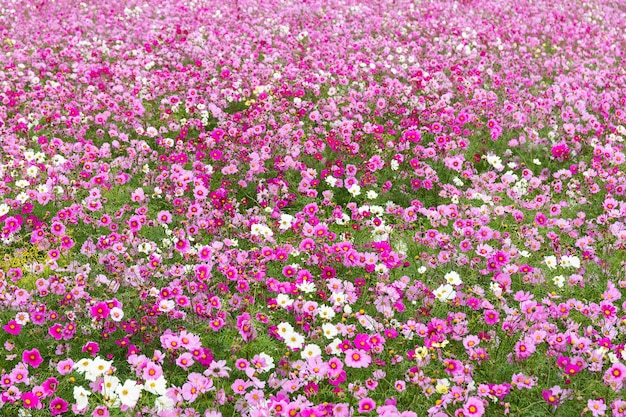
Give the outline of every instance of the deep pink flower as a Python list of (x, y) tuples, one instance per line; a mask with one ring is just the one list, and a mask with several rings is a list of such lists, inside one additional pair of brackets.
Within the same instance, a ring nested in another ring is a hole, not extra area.
[(91, 309), (91, 313), (92, 317), (97, 318), (95, 319), (103, 320), (109, 316), (110, 310), (106, 302), (98, 302), (98, 303), (94, 305)]
[(542, 396), (547, 403), (551, 405), (558, 406), (560, 402), (559, 400), (559, 396), (551, 389), (549, 390), (543, 390), (542, 392)]
[(24, 408), (40, 408), (41, 406), (40, 400), (38, 396), (34, 393), (29, 391), (30, 392), (26, 392), (22, 395), (22, 399)]
[(83, 346), (82, 351), (83, 352), (88, 353), (95, 357), (100, 350), (99, 345), (98, 343), (90, 341)]
[(371, 346), (369, 342), (369, 336), (366, 334), (358, 334), (355, 338), (353, 343), (356, 348), (361, 349), (366, 351), (370, 351), (371, 350)]
[(484, 317), (485, 323), (489, 325), (493, 325), (497, 323), (499, 320), (499, 315), (497, 311), (493, 310), (486, 310), (484, 313)]
[(69, 410), (68, 409), (68, 403), (63, 399), (59, 397), (55, 397), (50, 403), (49, 408), (50, 408), (51, 416), (55, 416), (64, 413)]
[(48, 397), (54, 393), (59, 383), (57, 379), (53, 377), (51, 377), (47, 379), (42, 383), (42, 387), (46, 397)]
[(565, 356), (562, 355), (557, 358), (557, 362), (556, 363), (559, 367), (563, 368), (570, 363), (570, 359), (566, 356)]
[(39, 365), (43, 362), (43, 358), (42, 358), (38, 349), (35, 348), (31, 350), (25, 350), (23, 353), (22, 358), (23, 362), (35, 368), (39, 367)]
[(21, 332), (22, 326), (14, 320), (10, 320), (3, 328), (6, 332), (12, 335), (17, 335)]

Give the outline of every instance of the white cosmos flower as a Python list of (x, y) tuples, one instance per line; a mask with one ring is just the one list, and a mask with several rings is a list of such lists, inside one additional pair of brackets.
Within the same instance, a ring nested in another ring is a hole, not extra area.
[(24, 203), (29, 198), (28, 194), (24, 192), (20, 192), (16, 197), (16, 200), (21, 201), (19, 202)]
[(322, 331), (324, 336), (329, 339), (333, 339), (338, 333), (337, 329), (335, 324), (330, 323), (324, 323), (322, 326)]
[(357, 184), (353, 184), (348, 188), (348, 192), (354, 197), (355, 197), (361, 194), (361, 187)]
[(89, 397), (92, 393), (81, 386), (75, 386), (73, 390), (73, 396), (76, 402), (76, 408), (79, 410), (83, 410), (89, 406)]
[(291, 324), (286, 322), (281, 322), (277, 327), (278, 334), (282, 337), (285, 338), (286, 335), (290, 334), (295, 331), (294, 330)]
[(285, 343), (289, 348), (294, 349), (301, 349), (303, 345), (305, 340), (303, 336), (295, 332), (292, 332), (284, 336)]
[(439, 301), (444, 302), (454, 299), (456, 296), (456, 292), (453, 287), (449, 284), (444, 284), (440, 286), (434, 291), (435, 298), (436, 297)]
[(82, 374), (83, 374), (89, 370), (93, 361), (89, 358), (84, 358), (73, 364), (73, 369)]
[(172, 410), (174, 409), (176, 404), (174, 399), (171, 398), (165, 395), (162, 395), (156, 399), (155, 400), (155, 408), (159, 411), (168, 410)]
[(342, 352), (339, 348), (339, 346), (342, 342), (342, 340), (338, 338), (334, 338), (333, 341), (326, 346), (326, 352), (329, 354), (337, 355), (341, 353)]
[(36, 166), (31, 166), (27, 168), (26, 172), (27, 176), (32, 177), (38, 176), (37, 175), (39, 170), (38, 169)]
[(555, 256), (551, 255), (553, 256), (548, 256), (544, 257), (544, 262), (550, 270), (551, 269), (556, 269), (557, 264), (557, 260)]
[(293, 304), (294, 300), (292, 299), (286, 294), (281, 293), (276, 297), (276, 301), (279, 306), (285, 308)]
[(22, 179), (17, 181), (16, 180), (15, 185), (19, 188), (24, 188), (28, 186), (29, 184), (29, 182), (25, 180)]
[(318, 307), (318, 316), (324, 319), (328, 320), (332, 320), (335, 316), (336, 314), (334, 310), (330, 307), (325, 305), (322, 305)]
[(564, 285), (565, 280), (564, 276), (560, 275), (559, 276), (555, 276), (553, 279), (554, 284), (561, 289)]
[(336, 185), (337, 181), (338, 180), (331, 175), (329, 175), (325, 178), (325, 182), (331, 187), (333, 187)]
[(98, 356), (91, 361), (85, 373), (85, 378), (90, 381), (95, 381), (99, 377), (106, 373), (110, 370), (112, 365), (112, 361), (107, 361), (102, 358)]
[(312, 283), (307, 281), (303, 281), (301, 284), (297, 284), (296, 287), (301, 291), (305, 293), (310, 293), (315, 292), (315, 285)]
[(445, 275), (444, 277), (448, 284), (455, 286), (463, 283), (458, 273), (454, 271), (451, 271), (446, 274)]
[(322, 352), (319, 346), (315, 344), (309, 344), (304, 347), (304, 348), (301, 353), (301, 357), (304, 361), (308, 358), (313, 358), (321, 355)]
[(115, 391), (118, 396), (121, 403), (122, 404), (130, 408), (134, 407), (137, 403), (141, 394), (144, 385), (139, 384), (135, 381), (127, 379), (124, 384), (117, 387)]
[(287, 230), (291, 227), (294, 217), (291, 215), (284, 213), (282, 213), (279, 222), (279, 229), (282, 230)]
[(104, 375), (103, 379), (102, 390), (102, 395), (110, 397), (115, 395), (116, 397), (115, 391), (120, 383), (119, 378), (113, 375)]
[(345, 293), (341, 292), (334, 292), (331, 294), (331, 298), (332, 300), (335, 305), (341, 305), (345, 303), (346, 298)]
[(580, 268), (580, 259), (576, 256), (572, 255), (572, 256), (565, 255), (561, 257), (560, 264), (563, 267), (572, 267), (577, 269)]
[(167, 383), (165, 378), (162, 374), (159, 378), (145, 381), (144, 390), (156, 395), (164, 396), (167, 391)]

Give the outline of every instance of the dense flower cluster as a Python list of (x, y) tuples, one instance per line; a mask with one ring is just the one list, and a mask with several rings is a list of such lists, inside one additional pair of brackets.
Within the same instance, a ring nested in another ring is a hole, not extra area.
[(541, 415), (626, 416), (626, 302), (622, 296), (626, 286), (626, 184), (624, 142), (626, 131), (625, 15), (620, 1), (471, 1), (210, 0), (4, 1), (0, 1), (0, 342), (0, 414), (27, 416), (271, 416), (292, 417), (378, 415), (383, 417)]

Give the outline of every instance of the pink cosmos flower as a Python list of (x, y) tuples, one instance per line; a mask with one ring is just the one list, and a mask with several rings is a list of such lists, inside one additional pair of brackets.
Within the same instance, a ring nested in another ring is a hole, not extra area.
[(355, 347), (366, 351), (370, 351), (371, 350), (371, 346), (369, 342), (369, 335), (365, 334), (362, 333), (357, 335), (354, 340), (354, 345)]
[(332, 415), (336, 417), (348, 417), (350, 414), (350, 409), (347, 403), (339, 403), (335, 404), (332, 410)]
[(68, 358), (69, 359), (61, 360), (57, 365), (57, 372), (62, 375), (66, 375), (72, 372), (74, 362), (72, 359)]
[(623, 388), (626, 380), (626, 366), (619, 362), (617, 362), (606, 370), (604, 374), (604, 380), (605, 384), (612, 388), (613, 390), (617, 392)]
[(128, 225), (130, 230), (135, 233), (142, 229), (142, 216), (134, 215), (133, 214), (128, 221)]
[(522, 341), (517, 342), (515, 345), (515, 355), (518, 360), (522, 360), (527, 358), (531, 356), (536, 350), (536, 346), (533, 340), (529, 337), (525, 337)]
[(359, 400), (358, 407), (358, 412), (361, 413), (368, 413), (372, 412), (376, 408), (376, 404), (374, 400), (370, 398), (366, 397)]
[(198, 387), (191, 383), (192, 382), (188, 382), (183, 385), (181, 389), (183, 398), (186, 401), (191, 402), (195, 401), (198, 396), (200, 393)]
[(176, 359), (176, 364), (182, 368), (186, 370), (187, 369), (195, 362), (191, 353), (187, 352), (185, 352)]
[(587, 403), (587, 407), (591, 412), (593, 416), (594, 417), (598, 417), (604, 415), (607, 408), (606, 404), (605, 404), (603, 399), (594, 400), (590, 399), (589, 399)]
[(61, 247), (64, 249), (68, 249), (72, 248), (75, 244), (74, 240), (68, 236), (66, 234), (65, 236), (61, 237)]
[(480, 339), (475, 335), (467, 335), (463, 340), (463, 345), (466, 349), (475, 348), (477, 347), (480, 342)]
[(241, 379), (236, 379), (231, 386), (231, 388), (235, 394), (239, 394), (241, 395), (245, 394), (247, 389), (251, 384)]
[(347, 349), (345, 352), (345, 362), (346, 366), (354, 368), (363, 368), (368, 367), (371, 363), (371, 357), (364, 351), (360, 349)]
[(175, 244), (174, 246), (176, 250), (183, 254), (187, 253), (187, 252), (190, 248), (190, 242), (186, 239), (178, 239)]
[(547, 403), (556, 407), (560, 404), (561, 400), (561, 394), (562, 390), (560, 387), (556, 386), (548, 390), (543, 390), (542, 392), (542, 396), (543, 398)]
[(473, 396), (469, 397), (464, 406), (463, 409), (467, 417), (479, 417), (483, 415), (485, 411), (484, 405), (482, 400), (478, 397)]
[(108, 408), (104, 406), (98, 406), (93, 410), (92, 415), (92, 417), (109, 417), (110, 415)]
[(55, 222), (50, 226), (50, 230), (52, 234), (58, 237), (60, 237), (64, 235), (66, 230), (65, 226), (61, 223), (57, 222)]
[(143, 379), (148, 380), (155, 380), (159, 378), (162, 374), (162, 367), (156, 364), (152, 361), (148, 361), (145, 367), (142, 371), (142, 375)]
[(56, 340), (61, 340), (63, 337), (63, 326), (62, 326), (58, 323), (56, 323), (48, 329), (48, 333)]
[(626, 417), (626, 401), (618, 399), (616, 399), (611, 403), (612, 415), (615, 417)]

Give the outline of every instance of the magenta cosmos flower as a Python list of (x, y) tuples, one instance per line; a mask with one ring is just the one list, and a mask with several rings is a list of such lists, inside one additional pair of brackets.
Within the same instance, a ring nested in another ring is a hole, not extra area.
[(108, 307), (107, 303), (103, 302), (100, 302), (96, 304), (91, 308), (91, 313), (92, 317), (97, 318), (95, 319), (103, 320), (109, 315), (110, 311), (109, 307)]
[(50, 406), (51, 416), (55, 416), (64, 413), (69, 410), (68, 409), (68, 403), (60, 397), (56, 397), (50, 402)]
[(24, 408), (39, 408), (40, 404), (40, 400), (39, 398), (35, 393), (31, 392), (27, 392), (23, 394), (22, 399)]
[(22, 326), (14, 320), (10, 320), (3, 328), (6, 332), (12, 335), (17, 335), (21, 332)]
[(30, 350), (25, 350), (22, 355), (22, 358), (23, 362), (33, 367), (33, 368), (37, 368), (43, 361), (43, 360), (37, 348)]

